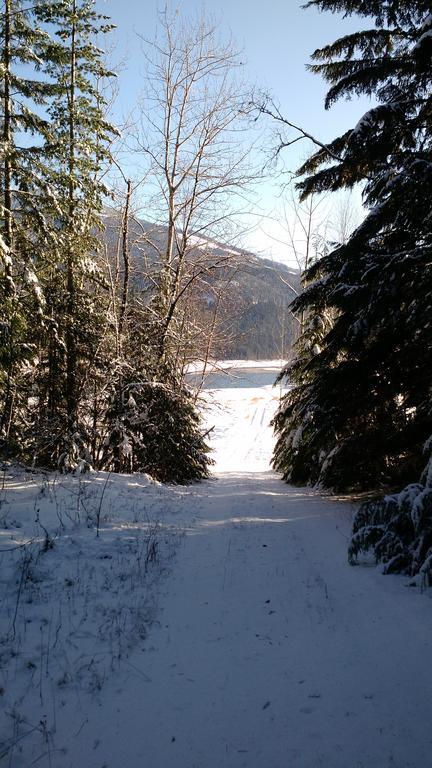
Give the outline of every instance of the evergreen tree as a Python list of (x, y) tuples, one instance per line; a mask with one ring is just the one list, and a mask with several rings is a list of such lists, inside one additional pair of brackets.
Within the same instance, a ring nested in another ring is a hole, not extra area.
[(63, 0), (59, 2), (40, 3), (37, 13), (52, 34), (46, 53), (45, 74), (55, 89), (47, 110), (49, 124), (43, 148), (45, 160), (44, 180), (51, 193), (52, 206), (49, 215), (56, 242), (54, 258), (46, 275), (47, 316), (38, 372), (37, 410), (34, 415), (29, 436), (29, 448), (38, 462), (72, 468), (82, 461), (89, 462), (87, 422), (83, 408), (91, 365), (95, 363), (103, 326), (102, 318), (107, 306), (107, 296), (103, 289), (103, 276), (95, 258), (99, 245), (97, 234), (102, 230), (101, 215), (104, 196), (109, 192), (101, 182), (101, 176), (109, 157), (109, 149), (114, 130), (105, 117), (106, 106), (99, 90), (99, 82), (112, 75), (103, 64), (101, 51), (94, 42), (97, 34), (108, 32), (112, 27), (105, 16), (96, 13), (93, 0)]
[[(111, 363), (106, 368), (99, 400), (99, 416), (92, 420), (99, 432), (92, 450), (96, 467), (117, 472), (145, 472), (163, 482), (187, 483), (207, 477), (211, 461), (201, 426), (201, 419), (196, 407), (196, 398), (184, 384), (183, 361), (170, 349), (160, 360), (161, 319), (157, 298), (153, 302), (148, 286), (140, 289), (131, 276), (134, 270), (134, 262), (130, 248), (131, 209), (133, 188), (131, 182), (123, 177), (126, 187), (122, 208), (117, 218), (119, 233), (114, 280), (112, 282), (112, 306), (109, 314), (112, 330), (112, 344), (105, 357)], [(189, 327), (192, 320), (188, 317), (185, 324)]]
[(106, 435), (100, 465), (105, 469), (118, 472), (145, 472), (163, 482), (187, 483), (207, 477), (211, 461), (201, 428), (201, 420), (192, 394), (184, 384), (174, 358), (161, 364), (159, 356), (159, 317), (137, 296), (133, 296), (124, 328), (123, 353), (117, 362), (107, 390), (107, 404), (104, 421)]
[(0, 302), (2, 319), (0, 346), (0, 439), (3, 449), (9, 449), (20, 442), (19, 435), (27, 400), (27, 383), (36, 352), (34, 341), (34, 317), (42, 317), (45, 298), (39, 280), (39, 243), (47, 248), (47, 226), (41, 210), (48, 194), (40, 173), (42, 163), (41, 148), (47, 125), (43, 111), (52, 92), (50, 84), (39, 77), (45, 55), (48, 35), (36, 18), (36, 7), (17, 0), (5, 0), (0, 29), (1, 72), (0, 77), (0, 113), (1, 131), (0, 158), (2, 170), (0, 178)]
[(168, 355), (162, 362), (159, 355), (160, 323), (153, 310), (136, 296), (129, 300), (129, 258), (127, 241), (130, 185), (122, 225), (124, 272), (123, 285), (110, 285), (110, 270), (100, 257), (103, 201), (110, 193), (101, 181), (110, 159), (110, 144), (115, 131), (105, 118), (106, 106), (99, 85), (111, 75), (103, 63), (101, 50), (94, 43), (96, 36), (112, 29), (106, 17), (96, 13), (94, 0), (39, 0), (25, 9), (19, 0), (7, 0), (2, 30), (2, 145), (0, 269), (0, 297), (2, 313), (0, 356), (0, 451), (8, 455), (39, 465), (70, 470), (90, 464), (116, 471), (145, 471), (163, 481), (188, 482), (207, 475), (209, 459), (193, 397), (182, 382), (176, 362)]
[[(275, 422), (278, 438), (274, 464), (290, 480), (317, 483), (333, 488), (369, 488), (392, 485), (419, 475), (424, 462), (423, 447), (432, 430), (430, 371), (432, 367), (431, 299), (432, 295), (431, 248), (432, 153), (431, 130), (432, 17), (428, 2), (365, 2), (361, 0), (313, 0), (306, 5), (375, 19), (375, 26), (344, 37), (314, 53), (312, 71), (322, 74), (331, 86), (325, 101), (328, 108), (339, 98), (360, 94), (373, 95), (377, 102), (354, 127), (312, 155), (299, 171), (304, 177), (299, 186), (303, 197), (315, 192), (338, 190), (364, 182), (364, 203), (370, 212), (345, 245), (336, 246), (306, 272), (306, 291), (294, 304), (295, 310), (311, 317), (332, 318), (313, 354), (308, 353), (308, 337), (301, 342), (301, 357), (287, 373), (293, 376), (294, 388), (286, 396)], [(369, 538), (359, 535), (369, 519), (364, 509), (356, 524), (356, 544), (351, 554), (378, 541), (377, 529)], [(386, 508), (387, 521), (381, 507), (375, 521), (382, 532), (392, 526), (392, 513)], [(418, 515), (411, 539), (418, 541), (427, 527), (424, 515)], [(377, 549), (377, 557), (393, 558), (388, 536), (385, 545)], [(410, 511), (415, 494), (407, 494), (401, 506)], [(398, 562), (413, 568), (409, 553)], [(395, 540), (404, 536), (399, 526)], [(430, 483), (425, 473), (423, 489)]]

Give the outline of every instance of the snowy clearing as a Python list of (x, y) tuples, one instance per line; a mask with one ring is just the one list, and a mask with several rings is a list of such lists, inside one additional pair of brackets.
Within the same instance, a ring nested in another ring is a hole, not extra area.
[[(346, 552), (353, 508), (312, 491), (287, 487), (268, 469), (273, 437), (268, 425), (280, 392), (269, 385), (249, 387), (238, 385), (209, 392), (206, 419), (215, 450), (215, 478), (189, 488), (164, 488), (143, 477), (116, 477), (99, 474), (88, 479), (21, 476), (5, 480), (1, 498), (2, 630), (2, 713), (0, 758), (11, 768), (38, 766), (57, 768), (337, 768), (423, 768), (429, 764), (432, 742), (431, 597), (408, 587), (408, 578), (382, 576), (376, 568), (349, 567)], [(24, 548), (5, 552), (32, 539)], [(100, 537), (95, 536), (100, 515)]]

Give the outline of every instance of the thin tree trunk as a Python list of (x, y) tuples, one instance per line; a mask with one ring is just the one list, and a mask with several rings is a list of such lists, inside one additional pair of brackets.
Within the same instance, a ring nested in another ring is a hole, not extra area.
[(122, 226), (122, 253), (124, 268), (124, 274), (122, 296), (120, 309), (118, 326), (119, 348), (120, 356), (122, 351), (122, 337), (127, 306), (129, 283), (130, 262), (129, 243), (129, 213), (132, 184), (131, 180), (127, 180), (127, 189)]
[(13, 414), (14, 390), (14, 365), (12, 361), (13, 351), (13, 344), (11, 340), (9, 340), (7, 345), (8, 353), (8, 360), (6, 381), (4, 389), (3, 400), (3, 408), (0, 421), (0, 434), (7, 438), (9, 437)]
[[(71, 52), (69, 98), (69, 161), (68, 165), (69, 181), (68, 199), (69, 197), (68, 224), (67, 283), (67, 323), (65, 340), (66, 344), (66, 386), (67, 416), (68, 426), (71, 430), (76, 422), (77, 412), (77, 384), (76, 380), (77, 358), (76, 342), (74, 330), (75, 298), (75, 270), (72, 240), (74, 235), (75, 203), (74, 175), (75, 167), (75, 98), (76, 76), (76, 25), (73, 19), (71, 33)], [(76, 13), (76, 0), (73, 0), (73, 12), (74, 18)]]
[[(4, 221), (3, 232), (5, 245), (9, 251), (4, 263), (5, 277), (4, 287), (5, 297), (11, 297), (13, 293), (12, 265), (10, 259), (12, 244), (12, 199), (11, 182), (12, 178), (11, 155), (12, 126), (11, 124), (12, 114), (10, 90), (11, 50), (11, 0), (5, 0), (4, 21), (4, 76), (3, 80), (4, 94), (4, 109), (3, 139), (5, 150), (5, 155), (3, 167), (4, 178), (3, 183), (3, 197)], [(0, 432), (8, 437), (12, 419), (13, 397), (13, 341), (10, 327), (7, 342), (8, 353), (7, 358), (7, 376), (3, 401), (3, 408), (0, 421)]]
[(97, 455), (96, 457), (97, 450), (98, 428), (98, 390), (97, 383), (95, 380), (93, 391), (92, 416), (92, 431), (91, 442), (92, 464), (93, 468), (97, 468)]
[[(122, 340), (127, 307), (129, 283), (130, 262), (129, 243), (129, 213), (132, 188), (132, 184), (131, 180), (127, 180), (127, 187), (125, 203), (123, 214), (121, 240), (121, 245), (124, 270), (122, 294), (119, 314), (117, 334), (118, 334), (118, 356), (122, 364)], [(113, 448), (113, 463), (115, 471), (120, 472), (124, 471), (124, 458), (121, 454), (120, 447), (117, 443)], [(117, 388), (117, 395), (119, 410), (122, 410), (124, 393), (123, 388), (123, 383), (122, 366), (119, 373), (119, 378)]]
[(166, 352), (166, 341), (168, 329), (171, 319), (170, 315), (172, 300), (172, 267), (175, 232), (174, 194), (171, 188), (169, 203), (169, 217), (167, 237), (167, 245), (165, 255), (165, 261), (162, 267), (161, 272), (160, 301), (161, 302), (160, 315), (161, 328), (159, 330), (158, 353), (158, 358), (161, 363), (164, 360)]
[[(306, 232), (306, 251), (305, 256), (304, 267), (303, 271), (306, 273), (309, 267), (310, 257), (310, 251), (312, 232), (312, 212), (313, 195), (310, 200), (309, 209)], [(300, 317), (300, 336), (302, 336), (304, 332), (305, 328), (305, 313), (302, 309)]]
[[(5, 148), (4, 171), (4, 235), (5, 243), (9, 249), (12, 247), (12, 200), (11, 181), (12, 173), (10, 152), (12, 135), (11, 118), (10, 76), (11, 60), (11, 0), (5, 0), (4, 39), (4, 113), (3, 139)], [(11, 278), (9, 263), (6, 263), (6, 287), (9, 282), (8, 278)]]

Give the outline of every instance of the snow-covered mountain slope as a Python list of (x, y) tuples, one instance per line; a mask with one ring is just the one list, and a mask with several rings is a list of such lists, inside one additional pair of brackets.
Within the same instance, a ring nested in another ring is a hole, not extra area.
[[(219, 357), (255, 359), (280, 357), (287, 353), (292, 342), (292, 317), (287, 308), (299, 289), (300, 283), (300, 273), (284, 264), (261, 258), (246, 250), (199, 235), (191, 238), (190, 249), (187, 259), (198, 271), (216, 264), (217, 268), (210, 268), (194, 286), (194, 311), (207, 317), (210, 328), (216, 296), (222, 292), (223, 300), (218, 306), (217, 333), (222, 340), (216, 352)], [(137, 288), (147, 288), (151, 294), (153, 282), (147, 276), (155, 277), (160, 267), (160, 255), (166, 246), (166, 230), (163, 226), (132, 218), (130, 223), (131, 281)], [(120, 221), (115, 215), (105, 214), (105, 239), (109, 252), (114, 259), (117, 253)]]

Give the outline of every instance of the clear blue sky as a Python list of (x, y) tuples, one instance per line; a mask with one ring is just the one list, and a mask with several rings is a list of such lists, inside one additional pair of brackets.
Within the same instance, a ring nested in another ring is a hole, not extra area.
[[(307, 71), (306, 66), (314, 50), (361, 26), (362, 22), (359, 18), (344, 19), (339, 15), (319, 12), (315, 9), (302, 9), (300, 0), (221, 0), (217, 3), (194, 0), (182, 0), (182, 2), (168, 4), (170, 8), (178, 8), (183, 15), (194, 15), (203, 10), (219, 22), (223, 32), (231, 33), (236, 44), (242, 50), (246, 68), (246, 76), (259, 87), (270, 92), (287, 118), (317, 136), (320, 140), (327, 141), (355, 124), (368, 107), (366, 100), (343, 101), (326, 111), (322, 105), (327, 86), (321, 78)], [(119, 118), (132, 110), (142, 88), (145, 66), (137, 33), (153, 39), (157, 23), (157, 12), (164, 4), (155, 0), (97, 0), (98, 9), (110, 16), (118, 29), (111, 35), (115, 46), (113, 61), (123, 60), (123, 70), (119, 77), (119, 95), (116, 106), (116, 112)], [(293, 171), (307, 150), (307, 145), (299, 142), (286, 158), (287, 164)], [(271, 209), (276, 187), (268, 183), (262, 193), (267, 211)], [(276, 259), (281, 256), (273, 249)]]

